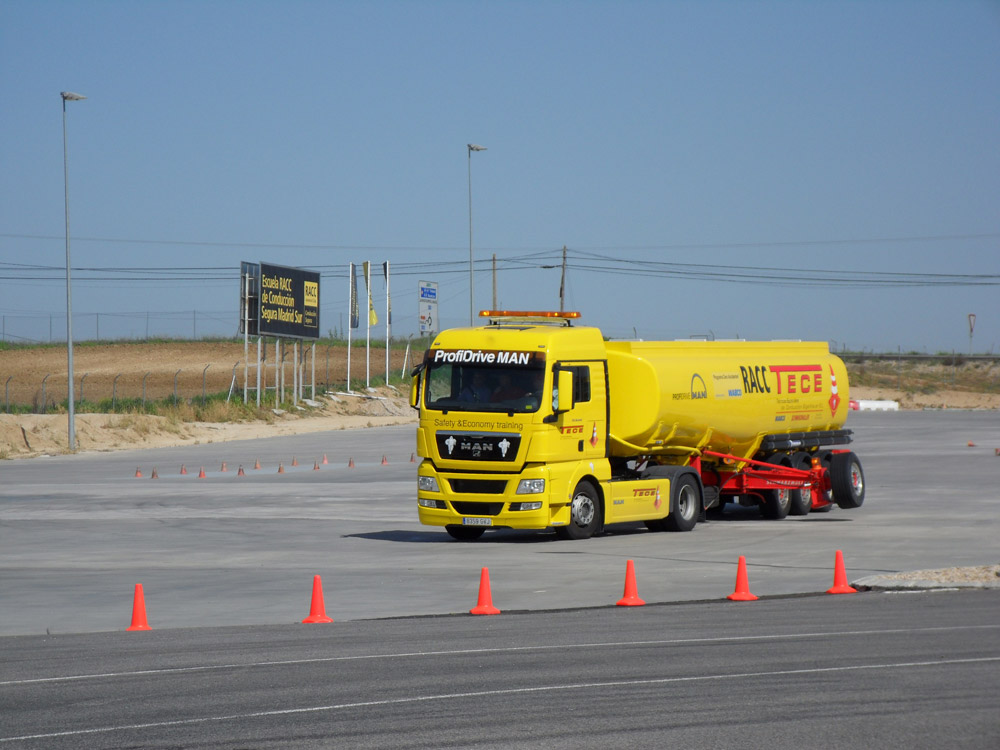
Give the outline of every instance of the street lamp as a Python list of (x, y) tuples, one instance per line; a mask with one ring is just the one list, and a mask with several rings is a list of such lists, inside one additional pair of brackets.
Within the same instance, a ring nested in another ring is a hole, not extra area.
[(66, 289), (67, 303), (66, 307), (67, 325), (68, 396), (68, 441), (69, 451), (73, 452), (76, 448), (75, 429), (75, 412), (72, 321), (70, 232), (68, 178), (68, 153), (66, 119), (66, 101), (83, 101), (86, 97), (76, 93), (65, 91), (61, 93), (63, 113), (64, 161), (65, 215), (66, 235)]
[(472, 199), (471, 176), (471, 153), (474, 151), (484, 151), (488, 149), (482, 145), (471, 144), (467, 144), (468, 152), (468, 168), (469, 222), (469, 265), (470, 287), (470, 326), (474, 325), (474, 276), (473, 251)]

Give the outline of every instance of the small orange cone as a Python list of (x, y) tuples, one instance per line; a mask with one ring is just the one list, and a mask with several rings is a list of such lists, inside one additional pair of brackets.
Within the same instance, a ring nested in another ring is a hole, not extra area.
[(220, 471), (222, 472), (226, 472), (228, 471), (226, 462), (224, 460), (221, 465)]
[(135, 473), (135, 478), (142, 478), (142, 473), (138, 466)]
[(733, 593), (727, 596), (727, 599), (734, 601), (751, 601), (759, 599), (749, 591), (748, 580), (745, 557), (741, 555), (738, 562), (738, 569), (735, 589)]
[(972, 441), (968, 441), (967, 446), (970, 447), (976, 447), (976, 444)]
[(137, 631), (152, 630), (148, 624), (142, 584), (140, 583), (135, 586), (132, 617), (131, 624), (126, 631)]
[(198, 476), (198, 478), (206, 478), (206, 474), (204, 468), (205, 467), (201, 467)]
[(185, 475), (188, 473), (184, 464), (182, 464), (180, 472), (181, 475)]
[(849, 585), (847, 578), (842, 551), (836, 550), (835, 561), (834, 585), (825, 592), (829, 594), (846, 594), (857, 593), (857, 590)]
[(322, 464), (324, 464), (325, 465), (329, 463), (328, 460), (327, 455), (325, 454), (323, 455)]
[(158, 478), (157, 468), (156, 470), (155, 466), (152, 471), (151, 478), (156, 479)]
[(245, 472), (242, 466), (243, 465), (239, 465), (237, 476), (245, 476)]
[(279, 466), (277, 472), (278, 473), (285, 473), (285, 471), (282, 464), (279, 461)]
[(381, 463), (381, 465), (388, 465), (388, 461), (386, 455), (383, 455)]
[(291, 465), (294, 467), (299, 465), (296, 458), (293, 455), (293, 459)]
[(348, 468), (355, 468), (355, 463), (353, 457), (351, 457), (348, 464)]
[(257, 460), (256, 458), (254, 468), (256, 470), (260, 470), (261, 466), (258, 458)]
[(416, 463), (415, 453), (411, 453), (411, 456), (410, 463)]
[(470, 614), (477, 615), (493, 615), (500, 614), (500, 610), (493, 606), (491, 592), (488, 568), (484, 567), (481, 570), (481, 575), (477, 606), (470, 610)]
[(302, 621), (303, 624), (314, 623), (329, 623), (334, 621), (326, 615), (320, 575), (315, 575), (314, 578), (311, 604), (309, 616)]
[(319, 464), (318, 462), (314, 462), (314, 465), (313, 470), (319, 470)]
[(637, 586), (634, 568), (634, 562), (630, 558), (627, 562), (624, 592), (624, 597), (617, 602), (617, 606), (642, 606), (646, 602), (640, 598), (637, 593)]

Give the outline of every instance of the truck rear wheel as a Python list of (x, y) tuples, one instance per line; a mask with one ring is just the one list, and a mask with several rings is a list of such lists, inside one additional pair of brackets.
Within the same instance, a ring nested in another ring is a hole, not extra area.
[(851, 509), (860, 507), (863, 503), (865, 494), (864, 476), (860, 461), (853, 452), (833, 454), (829, 469), (833, 496), (835, 501), (840, 508)]
[(601, 521), (600, 502), (597, 492), (591, 483), (586, 481), (582, 481), (577, 485), (570, 507), (570, 523), (566, 526), (556, 527), (556, 533), (560, 538), (573, 539), (585, 539), (591, 537), (598, 529)]
[[(788, 488), (761, 490), (762, 501), (759, 509), (764, 518), (775, 520), (783, 519), (788, 515), (791, 504), (791, 494)], [(775, 454), (764, 460), (768, 463), (783, 466), (790, 466), (791, 461), (788, 456), (781, 454)]]
[(665, 528), (670, 531), (691, 531), (695, 526), (701, 511), (702, 501), (701, 490), (694, 476), (688, 473), (675, 478), (671, 485), (671, 506), (669, 514), (663, 520)]
[[(796, 489), (790, 491), (790, 503), (789, 514), (795, 516), (802, 516), (806, 515), (810, 512), (812, 504), (812, 497), (811, 490), (805, 489)], [(796, 469), (807, 470), (811, 469), (811, 457), (809, 453), (802, 451), (794, 453), (791, 457), (791, 467)]]
[(462, 541), (469, 541), (477, 539), (483, 535), (485, 528), (472, 526), (449, 525), (445, 527), (446, 532), (454, 539)]

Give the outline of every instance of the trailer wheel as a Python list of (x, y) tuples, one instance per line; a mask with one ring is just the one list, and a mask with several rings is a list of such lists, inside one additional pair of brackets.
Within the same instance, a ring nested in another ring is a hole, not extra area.
[(591, 537), (598, 529), (601, 521), (600, 504), (597, 492), (589, 481), (582, 481), (576, 486), (570, 509), (571, 518), (569, 525), (556, 528), (556, 532), (559, 537), (569, 539), (585, 539)]
[[(812, 496), (811, 491), (802, 489), (790, 490), (790, 502), (789, 514), (795, 516), (802, 516), (806, 515), (810, 512), (812, 504)], [(798, 469), (807, 470), (811, 469), (811, 457), (809, 453), (802, 451), (794, 453), (791, 457), (791, 467)]]
[(829, 467), (833, 496), (839, 508), (848, 509), (858, 508), (863, 504), (865, 493), (864, 474), (860, 461), (853, 452), (834, 454)]
[[(791, 494), (789, 489), (783, 489), (761, 490), (762, 501), (760, 505), (760, 511), (764, 518), (775, 520), (783, 519), (788, 515), (791, 504)], [(781, 454), (775, 454), (764, 460), (768, 463), (781, 466), (789, 466), (791, 462), (788, 456)]]
[(447, 525), (445, 528), (446, 532), (454, 539), (462, 541), (469, 541), (477, 539), (483, 535), (485, 528), (481, 527), (454, 525)]
[(695, 478), (690, 474), (683, 474), (675, 479), (671, 484), (671, 508), (669, 513), (663, 521), (666, 529), (672, 531), (690, 531), (695, 527), (700, 513), (702, 504), (701, 491)]

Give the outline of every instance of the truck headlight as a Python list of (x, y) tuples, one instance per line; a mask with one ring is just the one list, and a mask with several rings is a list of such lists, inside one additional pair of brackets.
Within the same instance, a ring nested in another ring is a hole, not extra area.
[(418, 491), (434, 492), (438, 492), (440, 491), (438, 483), (435, 477), (431, 476), (418, 476)]
[(522, 479), (519, 483), (515, 494), (540, 494), (545, 492), (545, 479)]
[(529, 502), (511, 503), (510, 508), (511, 511), (529, 511), (540, 510), (543, 505), (541, 501)]
[(445, 502), (441, 500), (432, 499), (418, 498), (418, 505), (422, 507), (446, 510), (447, 506)]

